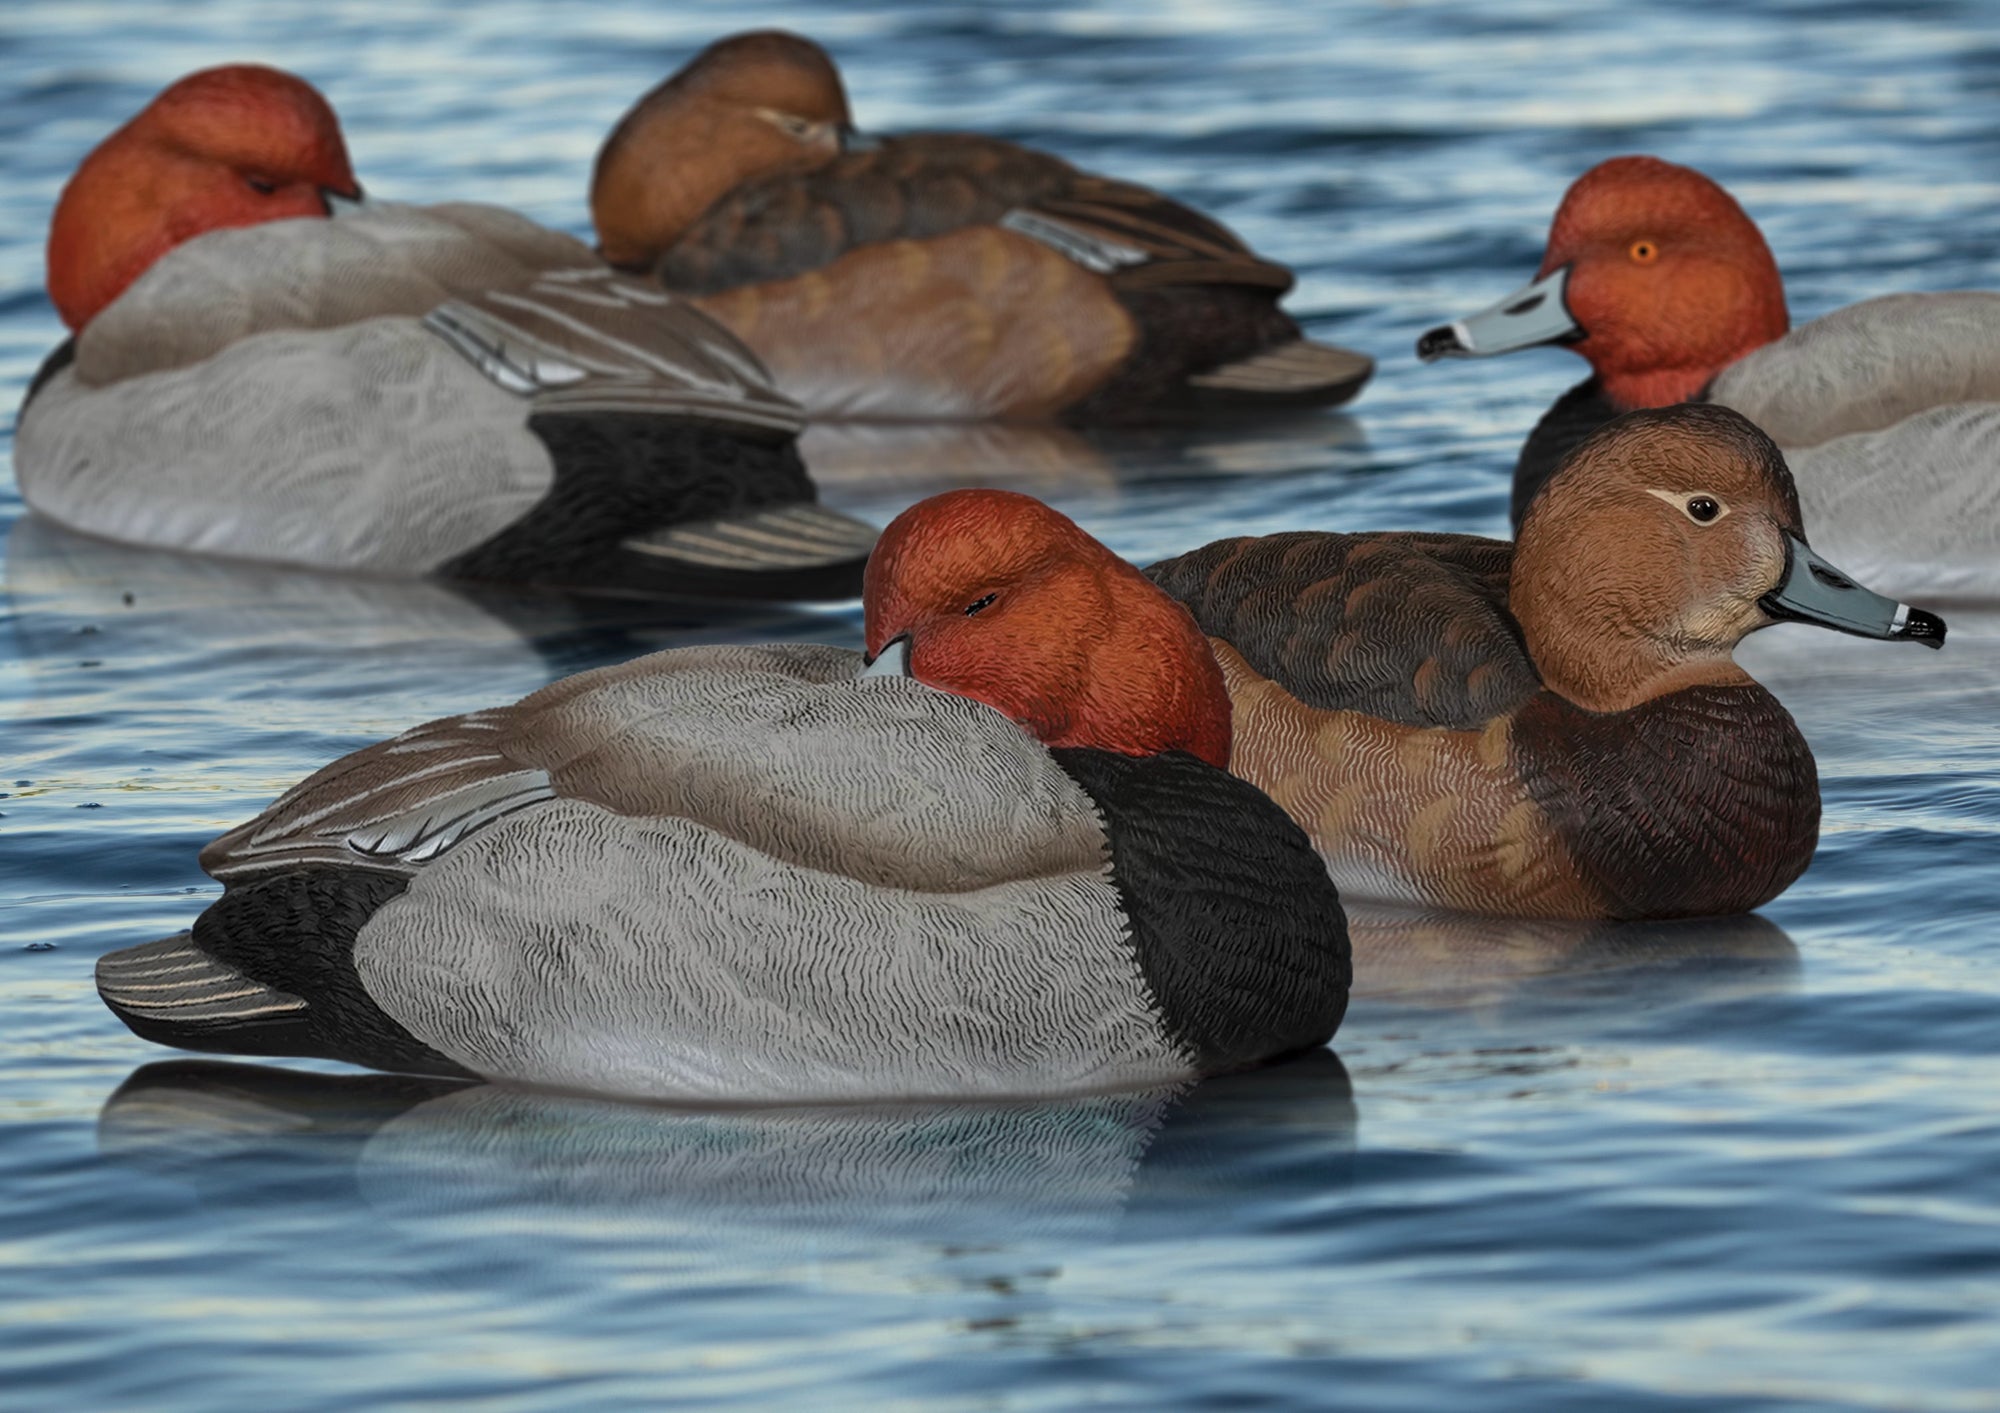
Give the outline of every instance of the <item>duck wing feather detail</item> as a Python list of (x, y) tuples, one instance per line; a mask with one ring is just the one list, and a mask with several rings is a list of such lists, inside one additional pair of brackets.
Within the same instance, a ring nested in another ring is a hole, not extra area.
[(1205, 633), (1232, 645), (1255, 670), (1307, 705), (1324, 711), (1351, 711), (1410, 726), (1473, 729), (1515, 709), (1542, 688), (1507, 601), (1512, 545), (1473, 536), (1407, 533), (1346, 534), (1294, 532), (1219, 541), (1146, 570), (1161, 587), (1188, 607)]
[(416, 207), (382, 203), (330, 220), (298, 220), (212, 233), (169, 252), (77, 338), (76, 377), (93, 388), (199, 363), (250, 337), (289, 331), (337, 329), (384, 317), (417, 319), (504, 390), (534, 400), (535, 411), (633, 410), (675, 412), (790, 436), (803, 424), (795, 406), (775, 390), (761, 364), (739, 341), (691, 303), (609, 269), (582, 243), (499, 208), (468, 204)]
[[(853, 682), (861, 658), (851, 651), (803, 645), (673, 650), (565, 679), (512, 705), (431, 722), (331, 763), (202, 851), (202, 867), (224, 882), (316, 864), (355, 865), (412, 876), (493, 825), (554, 802), (570, 802), (641, 820), (683, 819), (753, 850), (882, 886), (953, 891), (1003, 879), (1100, 870), (1105, 842), (1093, 811), (1040, 745), (988, 708), (907, 683), (901, 691)], [(967, 730), (978, 736), (980, 750), (967, 750)]]
[(1225, 226), (1147, 187), (1082, 172), (1061, 159), (996, 139), (964, 134), (916, 134), (882, 141), (810, 173), (751, 183), (714, 205), (665, 256), (654, 273), (670, 288), (704, 296), (748, 284), (785, 280), (823, 267), (860, 246), (894, 240), (923, 240), (974, 226), (1003, 226), (1051, 247), (1123, 289), (1175, 284), (1240, 285), (1282, 293), (1294, 283), (1289, 269), (1258, 258)]

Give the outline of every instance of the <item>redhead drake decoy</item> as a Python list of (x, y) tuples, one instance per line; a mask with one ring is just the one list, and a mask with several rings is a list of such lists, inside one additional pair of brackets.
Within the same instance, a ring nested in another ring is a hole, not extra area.
[(225, 891), (186, 934), (105, 956), (96, 975), (105, 1002), (140, 1036), (191, 1049), (329, 1057), (372, 1066), (673, 1100), (769, 1101), (1056, 1093), (1152, 1083), (1238, 1068), (1329, 1039), (1344, 1011), (1351, 967), (1339, 898), (1308, 838), (1268, 798), (1228, 773), (1230, 701), (1208, 646), (1186, 611), (1052, 509), (1010, 492), (964, 491), (920, 503), (891, 524), (867, 570), (865, 633), (872, 656), (806, 645), (674, 650), (563, 680), (512, 705), (426, 724), (329, 765), (202, 852)]
[(1750, 417), (1780, 445), (1794, 470), (1807, 521), (1824, 547), (1852, 567), (1933, 592), (1990, 592), (2000, 588), (2000, 481), (1993, 473), (2000, 422), (2000, 293), (1897, 294), (1852, 305), (1791, 331), (1779, 269), (1758, 227), (1723, 188), (1696, 170), (1636, 155), (1603, 162), (1573, 184), (1557, 211), (1536, 280), (1480, 313), (1424, 333), (1417, 347), (1420, 358), (1479, 357), (1542, 344), (1564, 344), (1590, 361), (1593, 376), (1563, 396), (1538, 423), (1519, 455), (1511, 500), (1514, 526), (1568, 452), (1620, 412), (1698, 399), (1732, 407)]
[(1351, 399), (1373, 371), (1367, 356), (1309, 341), (1277, 302), (1294, 282), (1290, 270), (1257, 256), (1224, 226), (1147, 188), (1082, 172), (1056, 157), (988, 137), (923, 133), (855, 142), (842, 78), (825, 50), (797, 34), (766, 30), (720, 39), (637, 103), (613, 130), (597, 160), (590, 199), (601, 250), (610, 263), (690, 295), (744, 338), (814, 418), (1128, 420), (1190, 410), (1326, 406)]
[(42, 516), (105, 539), (320, 568), (695, 596), (844, 597), (857, 592), (873, 529), (820, 507), (794, 444), (802, 416), (737, 339), (689, 303), (616, 273), (579, 242), (493, 206), (363, 204), (333, 109), (311, 85), (279, 70), (243, 65), (205, 70), (176, 82), (89, 155), (64, 189), (47, 248), (49, 293), (72, 334), (36, 376), (19, 416), (14, 460), (23, 498)]
[(1665, 918), (1742, 912), (1775, 897), (1805, 869), (1816, 847), (1820, 807), (1815, 761), (1790, 715), (1731, 659), (1744, 635), (1782, 620), (1812, 623), (1863, 636), (1942, 645), (1944, 621), (1861, 588), (1808, 548), (1792, 478), (1776, 445), (1744, 417), (1724, 408), (1684, 406), (1622, 415), (1579, 446), (1531, 506), (1516, 544), (1448, 533), (1292, 534), (1220, 541), (1148, 571), (1210, 634), (1236, 704), (1231, 769), (1265, 790), (1308, 829), (1343, 891), (1482, 913), (1581, 918)]

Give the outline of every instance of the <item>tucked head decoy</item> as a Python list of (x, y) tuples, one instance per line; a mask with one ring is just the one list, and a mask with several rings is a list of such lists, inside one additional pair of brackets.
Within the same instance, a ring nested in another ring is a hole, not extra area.
[[(1352, 966), (1335, 886), (1306, 836), (1269, 798), (1210, 762), (1227, 756), (1229, 703), (1212, 663), (1180, 685), (1161, 680), (1208, 656), (1186, 613), (1061, 516), (1022, 497), (974, 494), (916, 507), (893, 528), (866, 594), (873, 672), (858, 653), (808, 645), (677, 650), (568, 679), (512, 705), (430, 723), (331, 764), (202, 853), (226, 891), (183, 935), (105, 956), (97, 980), (105, 1002), (139, 1035), (192, 1049), (325, 1056), (375, 1066), (684, 1101), (784, 1101), (1046, 1094), (1153, 1084), (1244, 1067), (1326, 1041), (1344, 1013)], [(1161, 722), (1140, 722), (1115, 700), (1128, 691)]]
[(1424, 333), (1417, 346), (1420, 358), (1477, 357), (1545, 344), (1567, 346), (1590, 361), (1593, 376), (1552, 406), (1523, 445), (1514, 478), (1512, 512), (1517, 529), (1536, 495), (1579, 442), (1619, 413), (1691, 400), (1713, 401), (1743, 411), (1783, 448), (1796, 474), (1809, 523), (1839, 558), (1901, 583), (1976, 594), (2000, 586), (2000, 519), (1991, 512), (1989, 447), (2000, 420), (2000, 295), (1972, 292), (1891, 296), (1844, 308), (1791, 332), (1782, 281), (1771, 251), (1753, 221), (1724, 189), (1697, 170), (1636, 155), (1604, 161), (1573, 184), (1556, 212), (1537, 279), (1486, 310)]
[(991, 704), (1052, 746), (1089, 746), (1138, 757), (1177, 749), (1226, 768), (1230, 742), (1230, 703), (1220, 670), (1194, 619), (1139, 572), (1054, 510), (1028, 496), (996, 490), (963, 490), (928, 499), (891, 522), (869, 564), (866, 581), (866, 641), (876, 670), (905, 672), (920, 681)]
[(840, 73), (824, 50), (807, 39), (781, 31), (759, 31), (732, 36), (711, 45), (673, 77), (647, 95), (617, 125), (595, 161), (590, 203), (603, 255), (616, 266), (637, 269), (656, 261), (682, 232), (729, 190), (744, 182), (823, 167), (838, 155), (852, 122)]
[(90, 154), (65, 186), (53, 219), (48, 244), (48, 288), (58, 311), (71, 330), (79, 330), (170, 249), (205, 232), (291, 218), (327, 216), (330, 198), (361, 199), (337, 119), (328, 103), (312, 86), (283, 71), (254, 65), (232, 65), (198, 72), (171, 85)]
[(1258, 257), (1221, 225), (1146, 188), (1085, 173), (1050, 155), (970, 134), (920, 134), (852, 143), (847, 98), (833, 61), (810, 39), (760, 31), (719, 40), (637, 104), (611, 133), (594, 168), (590, 205), (603, 253), (613, 263), (695, 297), (745, 339), (816, 417), (1104, 421), (1192, 409), (1326, 405), (1351, 398), (1373, 370), (1367, 357), (1307, 340), (1276, 303), (1293, 282), (1289, 270)]
[(363, 205), (333, 110), (303, 79), (268, 68), (230, 65), (181, 79), (87, 157), (65, 191), (50, 229), (49, 291), (74, 333), (32, 382), (19, 418), (14, 462), (24, 497), (43, 516), (103, 538), (307, 566), (697, 597), (846, 597), (856, 592), (873, 529), (818, 506), (794, 443), (803, 418), (746, 348), (691, 304), (617, 274), (578, 242), (493, 207)]
[(1812, 755), (1788, 713), (1731, 658), (1744, 635), (1788, 619), (1873, 638), (1943, 644), (1943, 620), (1864, 589), (1809, 549), (1785, 459), (1756, 426), (1727, 408), (1684, 406), (1625, 414), (1583, 444), (1535, 502), (1516, 545), (1452, 534), (1295, 534), (1219, 542), (1148, 571), (1189, 608), (1216, 645), (1235, 706), (1232, 770), (1266, 790), (1307, 827), (1344, 890), (1488, 913), (1594, 917), (1670, 917), (1746, 911), (1777, 895), (1808, 865), (1816, 843), (1820, 801)]

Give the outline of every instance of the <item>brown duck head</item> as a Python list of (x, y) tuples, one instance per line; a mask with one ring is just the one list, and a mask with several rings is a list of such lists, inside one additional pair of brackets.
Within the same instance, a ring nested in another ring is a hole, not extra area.
[(810, 39), (776, 30), (743, 33), (717, 41), (638, 102), (617, 124), (597, 158), (591, 192), (592, 214), (603, 256), (613, 265), (635, 269), (650, 266), (711, 204), (746, 182), (783, 173), (813, 170), (835, 158), (852, 123), (840, 74), (829, 55)]
[(1747, 681), (1730, 656), (1744, 635), (1779, 621), (1803, 621), (1867, 637), (1914, 640), (1939, 648), (1946, 629), (1941, 618), (1869, 591), (1819, 557), (1807, 546), (1794, 482), (1778, 447), (1749, 420), (1724, 407), (1685, 405), (1626, 414), (1609, 423), (1573, 453), (1550, 482), (1522, 525), (1511, 573), (1509, 604), (1548, 687), (1591, 711), (1619, 711), (1681, 687)]

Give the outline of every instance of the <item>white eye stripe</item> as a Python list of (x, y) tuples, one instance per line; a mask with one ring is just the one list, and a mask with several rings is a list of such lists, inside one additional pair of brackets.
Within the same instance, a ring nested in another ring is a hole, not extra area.
[[(1729, 515), (1731, 508), (1721, 497), (1705, 490), (1672, 491), (1658, 488), (1647, 488), (1649, 493), (1677, 509), (1693, 523), (1702, 526), (1712, 525)], [(1714, 506), (1713, 512), (1704, 517), (1696, 514), (1702, 501)]]
[(794, 138), (804, 141), (818, 136), (821, 130), (828, 125), (812, 122), (798, 116), (773, 109), (760, 107), (754, 110), (758, 117), (770, 123)]

